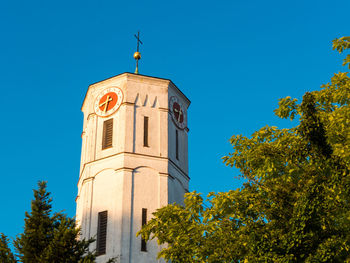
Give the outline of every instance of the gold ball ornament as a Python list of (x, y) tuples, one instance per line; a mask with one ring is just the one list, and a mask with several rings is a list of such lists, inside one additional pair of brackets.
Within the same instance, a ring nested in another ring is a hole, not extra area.
[(134, 55), (133, 55), (136, 60), (142, 59), (141, 58), (141, 53), (139, 52), (135, 52)]

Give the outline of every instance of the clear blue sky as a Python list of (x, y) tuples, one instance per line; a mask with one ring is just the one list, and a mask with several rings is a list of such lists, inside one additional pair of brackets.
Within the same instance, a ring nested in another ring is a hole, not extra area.
[(224, 191), (238, 187), (240, 183), (235, 177), (239, 171), (223, 166), (221, 158), (232, 149), (228, 141), (232, 134), (248, 135), (266, 124), (289, 128), (293, 123), (279, 120), (273, 113), (279, 98), (289, 96), (300, 98), (307, 91), (318, 89), (321, 84), (328, 82), (333, 73), (346, 70), (340, 66), (342, 57), (331, 49), (331, 39), (350, 34), (350, 23), (349, 19), (350, 1), (346, 0), (324, 1), (320, 0), (266, 1), (253, 0), (209, 1), (88, 1), (37, 1), (19, 1), (3, 0), (0, 4), (0, 59), (1, 95), (0, 163), (1, 175), (0, 231), (12, 237), (22, 231), (24, 212), (30, 209), (30, 201), (38, 180), (46, 180), (53, 197), (55, 210), (64, 210), (72, 217), (75, 213), (75, 200), (79, 170), (82, 125), (83, 117), (80, 108), (88, 85), (123, 72), (133, 72), (135, 65), (132, 55), (136, 44), (134, 33), (140, 30), (143, 43), (141, 50), (140, 73), (153, 76), (171, 79), (192, 101), (188, 114), (189, 136), (190, 189), (206, 194), (211, 191)]

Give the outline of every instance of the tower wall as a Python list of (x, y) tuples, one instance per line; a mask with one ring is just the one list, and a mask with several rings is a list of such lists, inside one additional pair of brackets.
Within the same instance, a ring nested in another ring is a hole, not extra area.
[[(108, 211), (106, 253), (97, 257), (97, 262), (103, 262), (112, 257), (119, 257), (121, 262), (162, 262), (155, 259), (160, 249), (155, 240), (147, 242), (147, 251), (141, 251), (141, 238), (136, 236), (142, 225), (142, 209), (147, 209), (147, 221), (156, 209), (174, 202), (182, 203), (184, 193), (188, 192), (188, 180), (187, 129), (179, 129), (173, 121), (169, 107), (169, 100), (170, 96), (176, 96), (187, 109), (189, 101), (177, 88), (171, 81), (127, 73), (90, 85), (82, 107), (84, 115), (80, 177), (78, 182), (77, 209), (76, 215), (78, 224), (82, 229), (82, 238), (96, 237), (98, 224), (98, 213), (102, 211)], [(98, 94), (109, 87), (117, 87), (122, 90), (124, 97), (119, 109), (111, 115), (106, 117), (99, 116), (95, 113), (94, 108)], [(102, 149), (103, 126), (104, 121), (113, 118), (113, 125), (112, 148)], [(144, 146), (144, 117), (148, 117), (148, 146)], [(176, 144), (175, 139), (176, 129), (178, 134), (178, 159), (175, 153)], [(90, 248), (95, 249), (96, 241)]]

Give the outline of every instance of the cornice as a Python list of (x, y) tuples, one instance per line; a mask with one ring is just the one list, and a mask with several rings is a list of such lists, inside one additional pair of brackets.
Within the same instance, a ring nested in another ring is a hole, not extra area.
[[(173, 161), (170, 158), (166, 157), (157, 156), (145, 154), (137, 153), (123, 151), (115, 154), (100, 158), (93, 161), (88, 162), (83, 165), (83, 168), (80, 173), (79, 179), (77, 184), (78, 186), (81, 180), (81, 179), (86, 167), (91, 164), (94, 163), (120, 155), (129, 155), (146, 157), (151, 158), (168, 161), (187, 179), (189, 180), (190, 178), (185, 171), (184, 171)], [(119, 169), (131, 169), (133, 170), (135, 168), (120, 167), (122, 168), (116, 168)]]
[(173, 88), (187, 101), (188, 105), (191, 103), (189, 99), (186, 96), (170, 79), (162, 78), (146, 75), (130, 73), (131, 72), (125, 72), (105, 79), (91, 84), (88, 88), (85, 95), (81, 108), (82, 110), (85, 103), (88, 94), (90, 89), (101, 84), (106, 84), (115, 80), (118, 79), (126, 78), (128, 80), (138, 81), (142, 82), (143, 80), (147, 80), (164, 84), (164, 86), (169, 86)]

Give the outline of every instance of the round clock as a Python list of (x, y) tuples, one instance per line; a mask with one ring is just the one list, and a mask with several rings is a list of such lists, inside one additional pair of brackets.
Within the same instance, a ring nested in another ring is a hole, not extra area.
[(187, 117), (185, 108), (181, 104), (176, 96), (172, 96), (169, 101), (169, 104), (172, 117), (175, 123), (178, 127), (182, 129), (186, 128), (187, 122)]
[(120, 106), (123, 100), (123, 93), (120, 88), (115, 87), (111, 87), (104, 90), (100, 93), (96, 99), (94, 108), (97, 115), (104, 117), (108, 116), (115, 112)]

